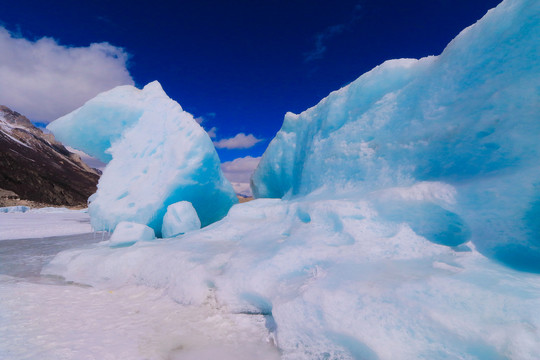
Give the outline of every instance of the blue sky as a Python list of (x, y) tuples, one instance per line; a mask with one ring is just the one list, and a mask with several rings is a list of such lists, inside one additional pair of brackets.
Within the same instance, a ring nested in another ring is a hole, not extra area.
[[(416, 58), (440, 53), (449, 41), (463, 29), (483, 16), (487, 10), (497, 5), (499, 0), (416, 0), (404, 1), (382, 0), (338, 1), (304, 0), (274, 1), (113, 1), (54, 1), (17, 0), (2, 3), (0, 25), (14, 38), (29, 40), (29, 44), (47, 36), (64, 49), (89, 47), (92, 43), (109, 43), (112, 49), (93, 49), (93, 63), (99, 64), (96, 71), (103, 69), (103, 80), (96, 80), (96, 88), (132, 82), (139, 87), (157, 79), (169, 96), (180, 103), (185, 110), (204, 120), (202, 124), (207, 130), (212, 130), (222, 145), (242, 132), (245, 146), (255, 143), (252, 147), (241, 149), (219, 148), (218, 152), (223, 162), (246, 156), (260, 156), (281, 125), (285, 111), (300, 112), (314, 105), (329, 93), (349, 83), (368, 70), (388, 59), (408, 57)], [(30, 106), (39, 104), (39, 92), (24, 90), (27, 102), (11, 102), (21, 105), (13, 110), (29, 115), (32, 121), (50, 121), (54, 115), (42, 115)], [(51, 109), (50, 114), (60, 113), (73, 106), (67, 95), (48, 90), (48, 104), (58, 103), (59, 109)], [(107, 50), (119, 61), (114, 63), (100, 55)], [(80, 67), (75, 67), (66, 77), (77, 80)], [(63, 71), (57, 70), (53, 76), (62, 77)], [(75, 87), (74, 80), (62, 86)], [(5, 102), (0, 88), (0, 103)], [(5, 60), (0, 54), (0, 68)], [(10, 80), (10, 84), (18, 83), (16, 78)]]

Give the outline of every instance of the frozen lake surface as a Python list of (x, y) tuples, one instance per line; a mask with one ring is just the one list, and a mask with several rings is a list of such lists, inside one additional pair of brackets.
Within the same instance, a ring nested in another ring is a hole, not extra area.
[(45, 277), (40, 275), (42, 267), (50, 261), (57, 254), (61, 251), (73, 248), (81, 248), (87, 245), (101, 241), (105, 238), (105, 233), (90, 233), (88, 234), (83, 234), (63, 236), (57, 236), (42, 238), (19, 239), (13, 240), (5, 240), (0, 242), (0, 274), (15, 277), (23, 278), (28, 281), (35, 281), (42, 282)]
[[(84, 234), (88, 234), (92, 232), (89, 217), (86, 210), (70, 210), (63, 208), (53, 208), (31, 209), (25, 211), (24, 207), (9, 207), (7, 208), (0, 208), (0, 240), (6, 240), (51, 237), (66, 235)], [(16, 210), (12, 212), (8, 211)]]
[[(82, 284), (67, 282), (60, 277), (40, 275), (42, 267), (61, 251), (73, 248), (82, 248), (101, 241), (107, 237), (104, 233), (88, 233), (72, 235), (0, 241), (0, 358), (8, 360), (31, 359), (253, 359), (277, 359), (280, 355), (273, 345), (263, 315), (233, 314), (218, 306), (211, 296), (203, 306), (187, 306), (176, 303), (167, 294), (167, 289), (156, 289), (143, 286), (129, 286), (111, 289), (98, 289)], [(21, 234), (34, 233), (49, 219), (56, 229), (63, 223), (72, 231), (76, 230), (74, 219), (78, 221), (79, 230), (84, 229), (86, 213), (78, 212), (48, 212), (25, 217), (23, 213), (9, 214), (0, 214), (1, 224), (6, 224), (7, 217), (18, 220), (9, 224), (10, 231), (16, 235), (18, 226)], [(38, 221), (23, 222), (24, 218)], [(45, 229), (44, 233), (50, 234), (51, 230)]]

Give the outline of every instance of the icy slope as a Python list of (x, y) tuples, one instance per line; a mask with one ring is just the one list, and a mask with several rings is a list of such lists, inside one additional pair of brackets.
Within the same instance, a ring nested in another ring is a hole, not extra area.
[(105, 160), (112, 156), (99, 181), (97, 193), (91, 197), (89, 211), (94, 230), (112, 230), (121, 221), (129, 221), (151, 226), (158, 236), (161, 232), (162, 220), (168, 206), (182, 200), (191, 202), (197, 212), (203, 226), (207, 225), (222, 218), (237, 200), (231, 185), (224, 177), (220, 168), (220, 162), (212, 142), (206, 133), (194, 120), (192, 115), (182, 110), (179, 104), (167, 97), (157, 80), (140, 90), (130, 86), (121, 86), (101, 94), (70, 114), (51, 123), (48, 128), (70, 145)]
[(343, 88), (330, 94), (317, 105), (297, 115), (288, 112), (281, 129), (264, 155), (253, 180), (255, 192), (260, 197), (282, 197), (286, 194), (306, 194), (322, 187), (351, 187), (363, 192), (391, 186), (409, 185), (418, 180), (446, 179), (455, 182), (477, 178), (510, 169), (514, 171), (529, 166), (538, 156), (539, 115), (540, 107), (539, 97), (540, 49), (538, 42), (540, 35), (540, 4), (536, 1), (506, 1), (490, 12), (476, 24), (462, 31), (447, 47), (441, 55), (419, 59), (404, 59), (387, 61)]
[(536, 220), (540, 214), (540, 169), (538, 163), (540, 149), (540, 1), (512, 0), (503, 3), (475, 24), (461, 32), (447, 47), (441, 55), (418, 60), (408, 59), (388, 61), (365, 74), (349, 85), (332, 93), (317, 105), (298, 115), (287, 113), (281, 129), (266, 151), (252, 179), (255, 197), (276, 197), (305, 195), (314, 191), (329, 194), (346, 191), (362, 194), (390, 187), (410, 186), (420, 181), (440, 181), (451, 185), (457, 190), (457, 202), (447, 209), (459, 215), (471, 229), (471, 238), (483, 252), (528, 270), (540, 271), (540, 234)]

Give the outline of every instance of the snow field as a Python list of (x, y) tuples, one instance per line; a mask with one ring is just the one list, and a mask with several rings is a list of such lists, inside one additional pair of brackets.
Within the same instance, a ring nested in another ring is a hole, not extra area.
[(5, 276), (0, 276), (0, 352), (5, 360), (41, 359), (46, 360), (79, 359), (105, 360), (130, 359), (194, 359), (209, 360), (218, 355), (220, 359), (279, 359), (278, 351), (271, 344), (262, 316), (231, 314), (215, 307), (210, 298), (200, 306), (181, 306), (170, 299), (162, 290), (145, 287), (128, 287), (112, 290), (98, 289), (74, 285), (48, 285), (29, 283)]
[[(73, 235), (62, 236), (74, 221), (83, 221), (89, 228), (89, 218), (86, 212), (52, 208), (31, 210), (24, 213), (0, 213), (0, 222), (11, 224), (10, 233), (14, 239), (4, 239), (0, 244), (0, 358), (7, 360), (37, 359), (52, 360), (90, 359), (94, 360), (113, 359), (215, 359), (217, 355), (221, 359), (279, 359), (277, 348), (273, 344), (272, 334), (266, 329), (264, 316), (231, 313), (227, 308), (218, 306), (211, 292), (199, 306), (185, 306), (174, 302), (165, 289), (140, 286), (96, 289), (82, 284), (65, 282), (61, 277), (40, 276), (43, 265), (47, 264), (58, 252), (65, 249), (87, 247), (99, 242), (99, 246), (109, 246), (108, 235), (87, 233), (77, 234), (77, 227), (73, 227)], [(26, 215), (14, 222), (12, 215)], [(29, 234), (40, 237), (29, 240)]]
[(63, 208), (43, 208), (41, 209), (19, 209), (19, 211), (0, 213), (0, 240), (6, 240), (30, 238), (39, 238), (53, 236), (71, 235), (89, 233), (93, 232), (90, 222), (90, 218), (86, 210), (70, 210)]

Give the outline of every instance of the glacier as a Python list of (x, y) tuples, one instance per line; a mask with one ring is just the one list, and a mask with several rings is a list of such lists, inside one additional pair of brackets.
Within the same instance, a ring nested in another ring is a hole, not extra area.
[(42, 272), (106, 290), (139, 285), (161, 288), (178, 303), (200, 305), (211, 299), (233, 313), (262, 315), (283, 359), (536, 359), (540, 345), (540, 263), (538, 180), (540, 73), (540, 2), (532, 0), (505, 0), (475, 24), (461, 32), (438, 57), (388, 61), (299, 115), (287, 114), (282, 128), (266, 151), (251, 181), (258, 199), (233, 206), (222, 220), (174, 238), (140, 242), (130, 247), (112, 248), (103, 244), (60, 252)]
[[(252, 178), (254, 196), (275, 198), (300, 196), (315, 192), (332, 194), (350, 191), (366, 195), (390, 187), (405, 187), (426, 181), (447, 183), (456, 190), (456, 202), (438, 210), (442, 218), (450, 216), (467, 226), (469, 239), (484, 253), (519, 268), (540, 272), (540, 233), (538, 229), (540, 210), (540, 168), (537, 164), (540, 154), (538, 139), (540, 132), (540, 50), (539, 3), (534, 1), (506, 1), (474, 25), (462, 31), (445, 49), (441, 55), (424, 58), (387, 61), (343, 88), (330, 94), (317, 105), (299, 114), (286, 113), (282, 128), (270, 144)], [(419, 209), (418, 202), (409, 202), (396, 212), (403, 214), (412, 207), (417, 214), (406, 214), (417, 219), (430, 212), (430, 220), (438, 221), (430, 209)]]
[(153, 229), (157, 236), (161, 236), (163, 218), (168, 206), (179, 201), (189, 201), (194, 206), (203, 227), (224, 217), (231, 206), (238, 201), (231, 185), (224, 177), (220, 167), (220, 161), (212, 142), (206, 133), (194, 119), (192, 115), (184, 111), (179, 104), (168, 97), (158, 82), (154, 81), (140, 90), (132, 86), (120, 86), (100, 94), (75, 111), (49, 124), (48, 129), (69, 145), (108, 162), (99, 181), (97, 192), (89, 198), (89, 211), (93, 229), (112, 231), (119, 222), (126, 221), (147, 225)]

